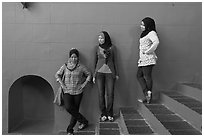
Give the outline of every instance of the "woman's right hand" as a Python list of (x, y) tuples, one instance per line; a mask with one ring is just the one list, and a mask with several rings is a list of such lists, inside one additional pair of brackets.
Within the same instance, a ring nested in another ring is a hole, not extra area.
[(65, 85), (61, 85), (61, 86), (63, 90), (67, 90), (67, 87)]

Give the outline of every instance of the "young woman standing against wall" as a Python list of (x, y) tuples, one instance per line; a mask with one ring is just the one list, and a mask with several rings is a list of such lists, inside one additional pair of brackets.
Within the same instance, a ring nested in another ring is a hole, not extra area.
[[(106, 31), (102, 31), (98, 36), (99, 46), (96, 47), (95, 52), (95, 70), (93, 78), (93, 82), (95, 83), (96, 82), (98, 87), (99, 93), (99, 105), (101, 112), (101, 114), (100, 121), (104, 121), (108, 120), (110, 121), (114, 121), (113, 114), (114, 91), (114, 89), (115, 79), (119, 79), (117, 67), (116, 55), (116, 51), (115, 46), (112, 45), (111, 40), (109, 35)], [(106, 106), (105, 95), (105, 91), (107, 91), (107, 108)]]
[[(80, 130), (85, 128), (86, 126), (87, 128), (88, 123), (87, 119), (79, 112), (80, 103), (83, 95), (83, 89), (86, 85), (91, 79), (91, 74), (84, 65), (82, 65), (79, 61), (79, 53), (77, 49), (71, 49), (69, 53), (69, 57), (68, 62), (63, 65), (57, 72), (55, 76), (57, 80), (60, 84), (62, 88), (64, 93), (63, 98), (65, 107), (68, 113), (69, 112), (71, 115), (71, 119), (69, 124), (67, 128), (67, 133), (69, 134), (73, 134), (73, 129), (77, 122), (77, 121), (80, 122), (78, 129)], [(63, 76), (61, 75), (64, 75), (64, 81), (62, 78)], [(87, 78), (85, 79), (84, 80), (84, 75)]]
[(142, 88), (145, 98), (144, 100), (140, 99), (137, 100), (140, 102), (145, 102), (150, 103), (152, 98), (152, 88), (153, 84), (152, 75), (152, 71), (153, 67), (156, 63), (157, 57), (154, 51), (155, 51), (159, 43), (159, 41), (156, 30), (155, 22), (152, 18), (148, 17), (147, 17), (143, 19), (140, 26), (142, 31), (139, 42), (140, 43), (139, 48), (139, 56), (138, 65), (137, 78)]

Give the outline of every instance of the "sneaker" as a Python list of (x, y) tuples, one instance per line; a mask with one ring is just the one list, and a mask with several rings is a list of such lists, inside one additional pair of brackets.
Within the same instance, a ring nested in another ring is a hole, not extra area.
[(145, 99), (138, 99), (138, 102), (142, 103), (146, 103), (148, 101)]
[(108, 116), (108, 120), (111, 122), (115, 121), (113, 120), (115, 119), (111, 116)]
[(106, 116), (102, 116), (101, 118), (100, 116), (100, 121), (103, 122), (107, 120), (107, 117)]
[(148, 91), (147, 94), (147, 98), (146, 96), (147, 100), (148, 105), (149, 104), (151, 100), (151, 96), (152, 98), (151, 93), (152, 95), (151, 91)]
[(72, 132), (68, 132), (67, 135), (74, 135), (74, 133)]
[(86, 123), (80, 123), (78, 129), (78, 130), (82, 130), (86, 128), (88, 126), (88, 122)]

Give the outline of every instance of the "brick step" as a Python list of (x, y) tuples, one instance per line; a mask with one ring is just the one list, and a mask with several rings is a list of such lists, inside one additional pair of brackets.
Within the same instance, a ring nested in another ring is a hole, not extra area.
[(156, 104), (145, 104), (145, 105), (149, 110), (160, 122), (170, 133), (170, 134), (175, 135), (201, 135), (201, 132), (196, 129), (190, 124), (185, 120), (178, 114), (173, 112), (167, 108), (164, 104), (159, 104), (160, 103)]
[(165, 94), (171, 98), (182, 104), (196, 112), (201, 115), (202, 113), (202, 103), (192, 98), (181, 94), (177, 92), (163, 92), (163, 94)]
[(193, 98), (198, 101), (202, 102), (202, 85), (195, 83), (185, 82), (182, 82), (178, 83), (175, 90), (179, 92), (179, 93), (185, 95), (183, 96), (187, 96)]
[(151, 128), (149, 124), (141, 115), (135, 108), (131, 107), (124, 107), (120, 109), (120, 118), (121, 116), (127, 129), (128, 134), (133, 135), (150, 135), (154, 134), (154, 132)]
[(120, 131), (118, 124), (118, 122), (99, 122), (98, 134), (101, 135), (120, 135), (121, 134)]
[(178, 114), (179, 115), (189, 123), (200, 132), (202, 132), (202, 103), (194, 99), (183, 95), (177, 92), (161, 92), (161, 103), (163, 104), (169, 109), (173, 112)]

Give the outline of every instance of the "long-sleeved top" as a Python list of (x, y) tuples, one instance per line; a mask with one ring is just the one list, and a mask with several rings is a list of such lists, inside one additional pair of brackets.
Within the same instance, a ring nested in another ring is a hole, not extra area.
[(156, 32), (154, 31), (149, 32), (146, 36), (145, 36), (141, 38), (140, 37), (139, 43), (140, 41), (139, 50), (140, 50), (139, 55), (140, 57), (138, 61), (138, 66), (145, 66), (152, 65), (156, 64), (157, 58), (157, 57), (154, 51), (155, 51), (158, 46), (159, 42), (159, 40)]
[[(85, 66), (79, 63), (78, 63), (76, 67), (73, 71), (70, 71), (67, 67), (65, 63), (60, 69), (59, 69), (55, 75), (55, 76), (58, 82), (60, 78), (61, 79), (67, 88), (67, 90), (63, 92), (65, 93), (68, 93), (72, 95), (77, 95), (83, 92), (83, 90), (79, 90), (81, 85), (82, 85), (85, 80), (88, 81), (92, 80), (91, 79), (91, 74)], [(64, 75), (64, 80), (62, 80), (62, 75)]]
[[(106, 73), (110, 73), (114, 76), (116, 76), (117, 75), (118, 77), (117, 58), (117, 54), (116, 49), (114, 45), (113, 44), (109, 50), (109, 53), (110, 51), (108, 58), (107, 57), (107, 62), (106, 64), (106, 59), (102, 52), (101, 51), (100, 47), (98, 46), (96, 46), (95, 51), (95, 67), (94, 78), (97, 72)], [(107, 72), (104, 72), (105, 71)]]

